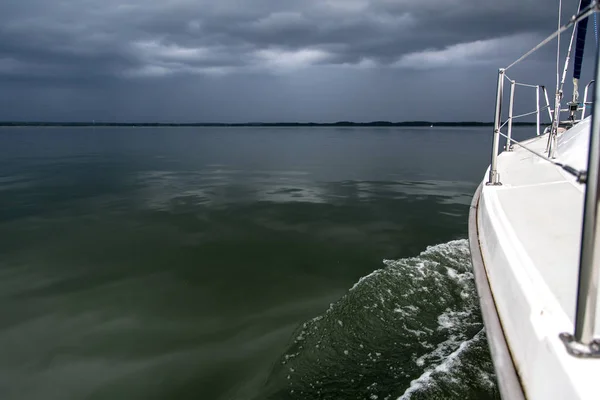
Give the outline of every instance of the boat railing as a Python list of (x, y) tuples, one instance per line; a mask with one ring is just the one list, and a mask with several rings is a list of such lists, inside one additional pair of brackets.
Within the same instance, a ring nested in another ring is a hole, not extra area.
[[(506, 72), (570, 28), (574, 29), (577, 23), (600, 11), (600, 0), (594, 0), (536, 46), (506, 67), (498, 70), (492, 150), (489, 174), (486, 184), (492, 186), (501, 185), (497, 167), (500, 137), (504, 137), (506, 141), (505, 151), (510, 151), (516, 145), (557, 166), (576, 177), (578, 182), (585, 184), (584, 208), (579, 263), (578, 283), (574, 327), (574, 334), (567, 332), (559, 334), (569, 354), (579, 357), (600, 357), (600, 338), (594, 338), (600, 275), (600, 219), (598, 215), (600, 208), (600, 89), (594, 82), (600, 78), (600, 50), (596, 53), (595, 79), (586, 85), (583, 102), (579, 104), (569, 104), (569, 108), (562, 110), (560, 104), (562, 97), (562, 86), (557, 88), (554, 107), (551, 107), (545, 86), (524, 84), (508, 78)], [(569, 111), (573, 117), (570, 122), (576, 123), (574, 116), (577, 111), (581, 111), (581, 120), (585, 117), (587, 106), (592, 107), (592, 116), (587, 171), (580, 171), (556, 160), (555, 153), (561, 111)], [(540, 135), (540, 113), (547, 108), (551, 121), (546, 154), (542, 154), (520, 143), (512, 138), (512, 124), (515, 119), (536, 114), (537, 135)], [(515, 90), (516, 86), (535, 87), (537, 104), (535, 111), (515, 116), (513, 112)], [(511, 86), (507, 121), (501, 124), (504, 85), (507, 79)], [(594, 93), (592, 102), (587, 101), (588, 89), (594, 83)], [(540, 93), (544, 94), (546, 106), (540, 107)], [(507, 124), (507, 135), (500, 131)]]
[[(541, 135), (541, 114), (547, 109), (550, 119), (552, 119), (552, 115), (551, 106), (550, 106), (546, 87), (542, 85), (536, 85), (519, 82), (510, 78), (504, 73), (502, 77), (510, 83), (510, 89), (508, 113), (508, 119), (498, 127), (501, 131), (504, 126), (507, 126), (506, 143), (504, 149), (510, 152), (513, 148), (513, 143), (511, 142), (513, 121), (517, 119), (535, 115), (536, 117), (536, 135)], [(532, 111), (524, 113), (518, 115), (514, 115), (514, 103), (516, 88), (517, 86), (531, 89), (535, 89), (536, 99), (536, 109)], [(540, 93), (543, 93), (545, 99), (546, 105), (540, 108)]]
[(592, 102), (588, 102), (587, 99), (589, 87), (593, 84), (595, 85), (595, 80), (591, 80), (586, 86), (584, 90), (584, 99), (582, 103), (581, 112), (581, 118), (579, 119), (583, 120), (585, 117), (586, 108), (592, 105)]
[[(534, 115), (536, 116), (536, 136), (541, 135), (541, 115), (544, 111), (548, 112), (549, 118), (553, 126), (555, 121), (554, 112), (550, 104), (546, 87), (542, 85), (536, 85), (519, 82), (508, 77), (505, 72), (505, 69), (499, 69), (496, 108), (497, 108), (494, 121), (494, 135), (491, 165), (487, 185), (500, 185), (500, 178), (497, 172), (497, 159), (500, 142), (500, 137), (506, 139), (504, 147), (504, 151), (512, 151), (516, 145), (532, 153), (536, 156), (556, 165), (574, 176), (578, 182), (584, 182), (586, 175), (585, 171), (580, 171), (567, 165), (561, 163), (552, 158), (550, 153), (551, 141), (549, 140), (547, 151), (549, 155), (545, 155), (536, 151), (512, 138), (512, 129), (514, 120)], [(514, 115), (514, 108), (515, 90), (517, 86), (535, 89), (536, 97), (536, 110), (516, 115)], [(510, 83), (510, 93), (507, 119), (502, 123), (502, 105), (505, 89), (504, 84), (506, 80)], [(575, 111), (579, 111), (583, 108), (578, 106), (576, 110), (559, 108), (559, 112), (570, 112), (569, 124), (575, 124), (581, 121), (574, 118)], [(542, 107), (540, 105), (540, 95), (543, 94), (546, 105)], [(591, 81), (586, 87), (584, 98), (587, 99), (587, 92), (590, 85), (595, 81)], [(593, 104), (584, 100), (583, 106)], [(507, 127), (506, 133), (501, 132), (504, 127)]]

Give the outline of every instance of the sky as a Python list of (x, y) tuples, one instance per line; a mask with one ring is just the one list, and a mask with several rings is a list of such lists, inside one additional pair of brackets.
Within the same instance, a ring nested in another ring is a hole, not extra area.
[[(0, 2), (0, 120), (39, 121), (176, 122), (298, 122), (373, 121), (377, 120), (492, 121), (497, 69), (508, 64), (556, 29), (559, 0), (55, 0), (5, 0)], [(512, 80), (549, 86), (551, 97), (556, 83), (556, 41), (510, 72)], [(535, 92), (524, 89), (516, 104), (525, 112), (535, 109)], [(576, 13), (578, 0), (563, 0), (563, 19)], [(594, 57), (593, 23), (588, 34), (587, 60)], [(586, 62), (582, 81), (591, 77), (591, 62)], [(563, 35), (563, 57), (569, 38)], [(572, 89), (567, 79), (567, 93)]]

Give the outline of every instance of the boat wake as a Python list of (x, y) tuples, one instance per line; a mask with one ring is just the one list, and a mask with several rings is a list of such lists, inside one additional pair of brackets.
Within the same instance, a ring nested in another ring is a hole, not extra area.
[(485, 339), (471, 267), (468, 243), (465, 239), (429, 247), (417, 257), (395, 260), (384, 260), (385, 267), (362, 278), (338, 301), (330, 306), (325, 313), (303, 324), (298, 330), (292, 343), (273, 370), (267, 385), (267, 398), (274, 399), (405, 399), (440, 398), (481, 399), (496, 397), (495, 378)]

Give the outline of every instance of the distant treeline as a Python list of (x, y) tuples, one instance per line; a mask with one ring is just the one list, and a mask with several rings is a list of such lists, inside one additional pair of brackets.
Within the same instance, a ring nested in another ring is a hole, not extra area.
[[(473, 121), (453, 122), (409, 121), (399, 122), (380, 121), (366, 122), (359, 122), (341, 121), (333, 123), (312, 123), (290, 122), (268, 123), (130, 123), (108, 122), (36, 122), (0, 121), (0, 126), (37, 126), (41, 127), (45, 126), (50, 127), (88, 127), (92, 126), (105, 127), (430, 127), (431, 125), (445, 127), (474, 127), (493, 126), (493, 122), (477, 122)], [(515, 122), (512, 126), (534, 126), (536, 123), (524, 122)]]

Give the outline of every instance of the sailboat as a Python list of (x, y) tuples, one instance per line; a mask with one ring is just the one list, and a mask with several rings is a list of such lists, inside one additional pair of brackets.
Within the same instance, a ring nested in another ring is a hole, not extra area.
[[(500, 393), (503, 399), (600, 399), (600, 308), (598, 304), (600, 269), (600, 89), (594, 82), (600, 80), (600, 54), (596, 48), (595, 80), (588, 83), (581, 102), (578, 95), (588, 18), (594, 18), (600, 10), (598, 1), (580, 0), (576, 15), (542, 42), (507, 67), (499, 69), (498, 75), (491, 161), (482, 181), (473, 198), (469, 218), (469, 240), (477, 289), (491, 354), (493, 359)], [(522, 83), (510, 77), (513, 66), (522, 62), (541, 47), (571, 30), (571, 39), (561, 79), (558, 83), (553, 106), (543, 85)], [(534, 112), (518, 115), (513, 114), (515, 90), (519, 86), (536, 92), (537, 105)], [(526, 115), (537, 115), (536, 129), (528, 140), (517, 141), (512, 138), (512, 121)], [(575, 42), (573, 98), (562, 109), (564, 83), (574, 41)], [(541, 132), (540, 116), (547, 112), (551, 122), (550, 126)], [(510, 85), (507, 119), (503, 122), (504, 92), (508, 90)], [(588, 91), (593, 86), (593, 101), (587, 101)], [(586, 109), (591, 106), (592, 114), (586, 117)], [(546, 106), (540, 106), (540, 98), (545, 98)], [(501, 142), (506, 143), (499, 155)]]

